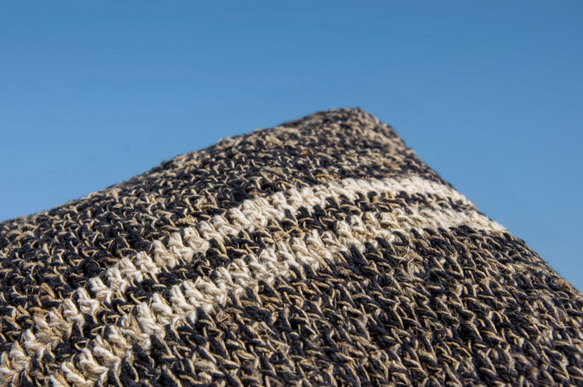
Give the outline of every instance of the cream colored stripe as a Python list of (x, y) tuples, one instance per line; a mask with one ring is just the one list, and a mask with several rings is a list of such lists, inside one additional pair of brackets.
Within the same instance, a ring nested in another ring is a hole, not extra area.
[[(188, 318), (195, 320), (197, 307), (210, 312), (215, 304), (224, 304), (230, 293), (239, 294), (247, 287), (255, 287), (260, 279), (272, 284), (277, 276), (286, 276), (291, 266), (301, 267), (305, 263), (316, 269), (324, 263), (323, 258), (334, 259), (334, 254), (354, 245), (362, 250), (365, 241), (376, 245), (375, 238), (379, 236), (391, 241), (396, 230), (408, 235), (410, 228), (448, 228), (466, 224), (479, 229), (505, 231), (503, 227), (474, 211), (468, 214), (442, 209), (416, 209), (410, 206), (408, 211), (398, 208), (389, 213), (381, 213), (378, 220), (373, 212), (366, 214), (366, 223), (358, 216), (350, 217), (350, 223), (340, 221), (337, 236), (328, 231), (321, 235), (313, 229), (307, 243), (294, 237), (288, 242), (273, 243), (257, 257), (251, 255), (249, 264), (238, 258), (226, 267), (217, 268), (218, 275), (214, 280), (199, 278), (195, 282), (187, 281), (171, 289), (171, 302), (167, 303), (159, 294), (153, 294), (149, 305), (143, 302), (137, 306), (137, 318), (130, 314), (124, 316), (120, 327), (109, 326), (108, 341), (98, 336), (93, 342), (92, 350), (86, 348), (81, 352), (79, 366), (66, 362), (62, 364), (62, 374), (54, 376), (53, 383), (66, 382), (87, 386), (104, 377), (110, 367), (117, 368), (125, 355), (131, 356), (131, 347), (135, 342), (147, 350), (151, 333), (163, 338), (165, 324), (177, 324)], [(83, 313), (95, 314), (104, 308), (102, 303), (110, 301), (116, 292), (120, 298), (132, 281), (141, 281), (148, 275), (154, 278), (165, 267), (172, 267), (181, 261), (190, 262), (196, 252), (206, 252), (212, 239), (223, 245), (224, 238), (244, 230), (249, 232), (267, 225), (270, 220), (283, 219), (286, 209), (294, 213), (301, 207), (312, 208), (317, 205), (324, 207), (328, 199), (339, 200), (341, 195), (354, 199), (360, 194), (375, 191), (381, 193), (435, 194), (471, 205), (464, 197), (449, 187), (417, 177), (402, 180), (360, 180), (348, 179), (323, 185), (277, 193), (269, 197), (245, 201), (239, 208), (229, 210), (225, 217), (215, 216), (211, 222), (199, 222), (197, 229), (185, 228), (182, 236), (178, 233), (172, 234), (167, 246), (156, 240), (153, 260), (145, 253), (138, 253), (134, 259), (125, 258), (106, 271), (107, 286), (98, 276), (90, 280), (95, 299), (91, 298), (84, 288), (77, 289), (77, 302), (67, 298), (59, 310), (53, 309), (48, 315), (35, 317), (36, 335), (29, 329), (23, 336), (22, 345), (15, 343), (9, 353), (3, 353), (0, 362), (0, 372), (6, 382), (29, 364), (32, 356), (41, 357), (48, 347), (56, 345), (62, 336), (70, 333), (74, 323), (83, 324)]]

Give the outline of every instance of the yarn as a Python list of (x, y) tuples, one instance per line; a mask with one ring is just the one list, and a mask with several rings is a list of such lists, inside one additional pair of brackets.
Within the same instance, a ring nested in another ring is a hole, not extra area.
[(515, 385), (583, 385), (583, 297), (522, 241), (485, 215), (417, 157), (391, 128), (361, 109), (340, 109), (317, 113), (282, 125), (223, 140), (206, 149), (175, 158), (142, 175), (45, 212), (0, 223), (0, 380), (2, 385), (105, 386), (214, 386)]

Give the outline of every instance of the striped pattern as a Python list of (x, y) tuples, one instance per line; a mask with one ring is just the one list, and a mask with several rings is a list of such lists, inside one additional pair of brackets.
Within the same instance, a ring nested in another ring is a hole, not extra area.
[(315, 114), (300, 120), (219, 142), (216, 146), (174, 159), (145, 174), (50, 211), (0, 224), (0, 331), (0, 379), (3, 385), (44, 385), (67, 386), (122, 385), (180, 386), (203, 385), (503, 385), (583, 384), (583, 297), (523, 243), (487, 217), (417, 158), (392, 129), (359, 109), (342, 109)]

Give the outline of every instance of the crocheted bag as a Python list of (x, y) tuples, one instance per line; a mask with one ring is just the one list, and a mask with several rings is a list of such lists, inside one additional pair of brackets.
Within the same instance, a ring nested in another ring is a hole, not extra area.
[(499, 224), (486, 217), (416, 156), (391, 128), (358, 108), (320, 112), (281, 126), (228, 139), (201, 151), (179, 156), (142, 175), (49, 211), (0, 223), (0, 372), (3, 385), (114, 386), (226, 386), (503, 385), (583, 384), (583, 296), (547, 266), (541, 258)]

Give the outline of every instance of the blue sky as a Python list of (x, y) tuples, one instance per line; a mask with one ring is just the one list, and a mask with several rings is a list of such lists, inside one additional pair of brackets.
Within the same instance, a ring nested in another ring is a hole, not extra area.
[(580, 1), (396, 2), (248, 2), (104, 1), (96, 2), (60, 1), (56, 2), (3, 2), (0, 6), (0, 166), (0, 221), (50, 208), (137, 175), (179, 154), (199, 150), (225, 137), (271, 126), (320, 110), (359, 106), (392, 125), (421, 157), (487, 214), (524, 240), (567, 279), (583, 290), (582, 227), (583, 103), (583, 5)]

